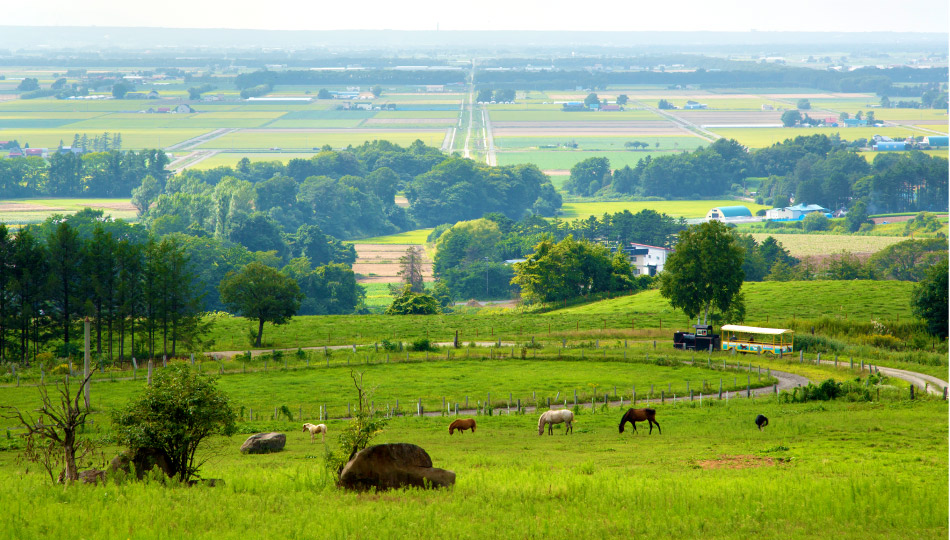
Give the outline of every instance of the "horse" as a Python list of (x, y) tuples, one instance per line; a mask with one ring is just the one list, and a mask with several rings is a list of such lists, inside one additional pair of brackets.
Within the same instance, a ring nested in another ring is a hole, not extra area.
[(327, 426), (323, 424), (314, 425), (306, 422), (303, 426), (303, 431), (311, 433), (311, 442), (314, 442), (315, 435), (319, 433), (322, 434), (322, 441), (326, 442), (325, 441), (325, 436), (327, 432)]
[(475, 419), (469, 418), (465, 419), (458, 419), (452, 422), (449, 427), (449, 432), (451, 436), (457, 429), (460, 433), (467, 429), (471, 430), (474, 434), (476, 427), (476, 423)]
[(662, 433), (658, 422), (656, 422), (655, 417), (656, 411), (650, 408), (636, 409), (630, 408), (623, 416), (619, 425), (619, 432), (623, 434), (625, 423), (629, 421), (633, 427), (634, 431), (637, 433), (636, 422), (641, 421), (648, 421), (650, 429), (649, 433), (652, 434), (653, 425), (655, 424), (660, 434)]
[(573, 433), (573, 428), (574, 416), (573, 412), (567, 409), (561, 410), (550, 410), (543, 413), (539, 418), (538, 427), (539, 436), (543, 434), (545, 424), (547, 424), (549, 435), (553, 435), (553, 424), (566, 423), (565, 436), (568, 432)]
[(769, 422), (767, 417), (761, 414), (758, 414), (755, 420), (755, 423), (758, 427), (760, 431), (765, 427), (767, 426)]

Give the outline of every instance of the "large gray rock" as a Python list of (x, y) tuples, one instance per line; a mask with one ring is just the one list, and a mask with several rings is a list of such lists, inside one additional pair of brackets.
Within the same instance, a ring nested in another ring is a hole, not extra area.
[(357, 453), (345, 466), (340, 475), (338, 485), (347, 489), (362, 491), (374, 488), (378, 490), (395, 489), (408, 486), (425, 487), (448, 487), (454, 485), (456, 477), (454, 472), (432, 467), (432, 461), (426, 451), (417, 445), (405, 443), (395, 443), (371, 446)]
[(259, 454), (282, 451), (286, 443), (286, 436), (282, 433), (270, 432), (272, 433), (260, 433), (253, 435), (247, 439), (240, 449), (241, 453)]

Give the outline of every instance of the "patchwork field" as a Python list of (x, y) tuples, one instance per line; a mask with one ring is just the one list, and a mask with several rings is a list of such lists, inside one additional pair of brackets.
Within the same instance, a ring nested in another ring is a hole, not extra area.
[[(359, 283), (396, 283), (402, 281), (399, 273), (402, 269), (399, 260), (411, 246), (396, 244), (372, 244), (363, 242), (354, 244), (357, 254), (357, 258), (353, 266), (353, 271), (361, 276), (357, 279)], [(423, 259), (422, 270), (425, 281), (433, 281), (432, 262), (423, 249)]]
[(920, 136), (928, 134), (918, 130), (906, 127), (854, 128), (834, 128), (820, 127), (818, 128), (760, 128), (752, 129), (730, 128), (710, 128), (713, 132), (722, 137), (736, 140), (742, 144), (751, 148), (761, 148), (799, 136), (807, 136), (815, 134), (831, 135), (837, 133), (844, 140), (853, 141), (861, 138), (870, 139), (875, 135), (887, 136), (896, 139), (901, 139), (911, 136)]
[(102, 209), (106, 215), (118, 219), (133, 221), (138, 219), (137, 211), (128, 199), (7, 199), (0, 201), (0, 223), (11, 224), (19, 224), (38, 223), (55, 214), (69, 215), (85, 208)]
[(752, 233), (753, 238), (760, 242), (768, 237), (772, 236), (788, 249), (792, 256), (799, 257), (822, 255), (828, 255), (845, 251), (856, 254), (866, 254), (875, 253), (893, 244), (907, 240), (907, 237), (899, 236), (873, 236), (784, 234)]

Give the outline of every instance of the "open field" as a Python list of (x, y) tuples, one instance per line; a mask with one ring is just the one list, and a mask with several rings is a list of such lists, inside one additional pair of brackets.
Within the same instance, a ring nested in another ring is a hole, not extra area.
[(316, 154), (314, 152), (304, 153), (282, 152), (266, 152), (255, 153), (253, 152), (245, 153), (220, 152), (187, 168), (202, 169), (208, 169), (223, 166), (235, 167), (239, 161), (245, 157), (252, 161), (279, 161), (285, 164), (292, 159), (298, 158), (307, 159)]
[(534, 164), (543, 170), (552, 169), (570, 169), (579, 162), (587, 159), (605, 157), (609, 159), (611, 168), (616, 169), (626, 166), (635, 167), (638, 162), (648, 156), (656, 157), (671, 154), (671, 152), (629, 151), (622, 150), (604, 151), (558, 150), (531, 150), (527, 151), (497, 151), (497, 165), (512, 165), (526, 163)]
[(433, 229), (431, 228), (423, 228), (385, 236), (367, 238), (356, 241), (350, 241), (346, 243), (374, 244), (411, 244), (420, 245), (425, 244), (426, 239)]
[(675, 217), (694, 218), (704, 217), (709, 210), (718, 206), (732, 206), (739, 205), (746, 206), (753, 214), (760, 209), (766, 209), (770, 207), (744, 201), (724, 200), (692, 200), (688, 201), (618, 201), (596, 202), (568, 202), (563, 205), (559, 217), (570, 220), (592, 216), (600, 217), (605, 213), (614, 213), (629, 210), (632, 214), (644, 209), (649, 209)]
[[(701, 146), (707, 146), (708, 142), (698, 137), (587, 137), (494, 137), (496, 149), (523, 149), (538, 148), (542, 146), (556, 146), (574, 143), (579, 150), (627, 150), (624, 143), (636, 141), (643, 142), (650, 144), (647, 150), (657, 151), (684, 150), (692, 150)], [(630, 150), (634, 152), (646, 153), (646, 150)]]
[[(922, 153), (935, 157), (941, 157), (945, 159), (950, 158), (950, 150), (943, 148), (945, 149), (939, 149), (923, 150)], [(894, 153), (892, 152), (883, 152), (870, 151), (866, 152), (860, 152), (859, 154), (866, 158), (869, 162), (873, 162), (874, 158), (879, 154), (884, 153)]]
[(425, 131), (385, 131), (330, 129), (311, 129), (277, 130), (261, 129), (259, 130), (243, 130), (228, 134), (199, 145), (198, 148), (217, 149), (258, 149), (275, 147), (292, 149), (315, 148), (328, 144), (335, 148), (345, 147), (349, 145), (359, 145), (366, 141), (385, 140), (404, 146), (418, 139), (429, 145), (440, 146), (445, 136), (445, 129)]
[(129, 199), (79, 199), (58, 198), (54, 199), (10, 199), (0, 200), (0, 223), (15, 224), (38, 223), (55, 214), (73, 214), (84, 208), (102, 209), (106, 215), (118, 219), (124, 219), (128, 221), (135, 221), (138, 217), (136, 209), (132, 205)]
[[(229, 439), (215, 437), (203, 452), (205, 477), (225, 479), (223, 488), (184, 488), (153, 482), (71, 487), (51, 486), (43, 473), (18, 463), (16, 452), (0, 452), (0, 503), (9, 511), (4, 530), (13, 537), (76, 537), (76, 530), (91, 538), (185, 536), (197, 538), (246, 538), (248, 529), (280, 530), (290, 538), (313, 535), (313, 522), (300, 519), (320, 500), (320, 536), (331, 538), (357, 537), (370, 529), (377, 538), (430, 538), (441, 531), (458, 538), (506, 538), (515, 530), (529, 537), (582, 538), (632, 534), (636, 536), (795, 539), (832, 535), (836, 538), (903, 538), (911, 530), (915, 539), (947, 537), (947, 403), (931, 400), (862, 403), (828, 402), (783, 405), (773, 398), (754, 399), (654, 404), (663, 433), (617, 434), (618, 409), (579, 412), (573, 435), (537, 436), (536, 414), (479, 416), (477, 433), (449, 436), (446, 427), (451, 418), (395, 418), (374, 442), (414, 442), (428, 451), (435, 465), (457, 473), (456, 487), (448, 490), (355, 494), (337, 490), (323, 468), (324, 446), (299, 431), (299, 422), (264, 420), (241, 423), (241, 434)], [(288, 433), (286, 450), (269, 455), (241, 455), (236, 450), (247, 434), (275, 430)], [(307, 373), (247, 375), (244, 386), (257, 396), (277, 387), (307, 387)], [(367, 371), (367, 384), (387, 383), (392, 376), (381, 367)], [(327, 446), (335, 449), (342, 421), (330, 419)], [(481, 372), (468, 382), (482, 395), (492, 387)], [(310, 421), (320, 399), (309, 393), (301, 403)], [(63, 509), (86, 508), (94, 499), (96, 512), (77, 512), (68, 520), (60, 519)], [(769, 416), (770, 426), (760, 433), (751, 421), (757, 413)], [(244, 392), (230, 385), (241, 376), (227, 376), (220, 383), (233, 393)], [(102, 413), (93, 416), (98, 429), (109, 429)], [(119, 393), (124, 384), (102, 385), (103, 392)], [(641, 509), (662, 507), (667, 519)], [(298, 403), (285, 401), (296, 416)], [(109, 446), (106, 458), (118, 450)]]
[[(363, 277), (359, 278), (360, 283), (393, 283), (401, 281), (399, 273), (402, 269), (399, 261), (411, 245), (361, 243), (354, 244), (358, 256), (353, 266), (353, 271)], [(432, 281), (432, 262), (423, 251), (422, 273), (426, 281)]]
[(750, 233), (759, 243), (771, 235), (777, 240), (795, 257), (801, 257), (819, 255), (828, 255), (845, 251), (853, 253), (875, 253), (890, 245), (907, 240), (909, 237), (897, 236), (868, 236), (846, 235), (773, 234), (772, 233)]
[[(45, 147), (55, 150), (61, 142), (67, 146), (71, 144), (76, 133), (81, 136), (84, 132), (90, 137), (107, 132), (111, 134), (120, 133), (122, 137), (122, 149), (127, 150), (138, 150), (146, 148), (163, 148), (192, 138), (211, 131), (210, 129), (186, 129), (172, 128), (150, 129), (119, 129), (113, 128), (75, 129), (71, 125), (62, 127), (46, 129), (9, 129), (0, 127), (0, 140), (8, 140), (17, 139), (21, 144), (29, 143), (30, 147), (37, 148)], [(0, 126), (4, 125), (1, 121)]]

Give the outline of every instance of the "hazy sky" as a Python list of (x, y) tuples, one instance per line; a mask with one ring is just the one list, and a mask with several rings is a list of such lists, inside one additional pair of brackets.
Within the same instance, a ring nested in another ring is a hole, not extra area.
[(561, 0), (477, 0), (463, 2), (456, 0), (274, 0), (247, 2), (228, 0), (162, 0), (158, 2), (134, 2), (114, 0), (46, 0), (39, 4), (4, 10), (0, 25), (145, 26), (204, 28), (241, 28), (303, 30), (375, 29), (420, 30), (486, 30), (599, 30), (622, 31), (664, 30), (679, 31), (836, 31), (859, 32), (892, 31), (947, 32), (950, 25), (947, 0), (783, 0), (722, 0), (718, 1), (674, 0), (639, 0), (582, 2)]

